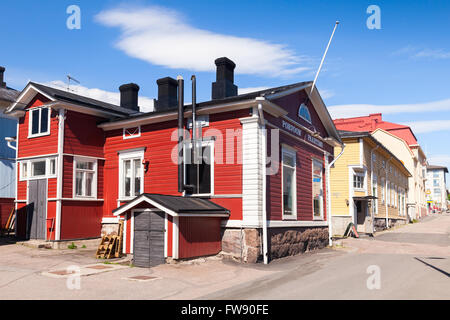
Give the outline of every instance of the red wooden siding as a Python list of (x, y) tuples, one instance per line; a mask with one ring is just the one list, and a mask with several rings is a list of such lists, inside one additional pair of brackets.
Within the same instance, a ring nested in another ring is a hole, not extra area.
[(211, 201), (217, 204), (230, 210), (230, 215), (229, 220), (242, 220), (242, 198), (212, 198)]
[[(53, 154), (57, 153), (58, 143), (58, 126), (57, 111), (52, 110), (50, 124), (50, 135), (28, 139), (29, 118), (30, 112), (26, 112), (25, 116), (19, 119), (19, 130), (18, 157), (20, 158), (40, 155)], [(30, 103), (28, 109), (40, 106), (49, 101), (48, 99), (38, 94)]]
[(196, 217), (179, 217), (179, 258), (187, 258), (218, 254), (221, 250), (221, 219), (209, 217), (210, 218)]
[(168, 229), (166, 230), (167, 234), (167, 255), (168, 257), (172, 257), (173, 247), (173, 217), (169, 215), (168, 216)]
[(87, 202), (76, 201), (63, 201), (62, 205), (61, 222), (61, 240), (100, 237), (101, 231), (102, 202), (86, 201)]
[[(269, 220), (282, 220), (282, 189), (281, 148), (281, 143), (287, 144), (296, 150), (296, 162), (297, 204), (297, 220), (308, 221), (313, 220), (312, 178), (312, 158), (323, 159), (323, 153), (316, 149), (305, 144), (301, 143), (280, 131), (280, 144), (278, 170), (277, 174), (267, 176), (267, 211)], [(323, 170), (324, 194), (324, 199), (326, 198), (325, 173)], [(324, 219), (326, 216), (326, 206), (324, 201)], [(268, 139), (268, 144), (270, 147), (270, 139)], [(325, 171), (324, 162), (322, 161), (323, 166)], [(267, 135), (270, 137), (270, 133)]]
[(104, 134), (103, 130), (97, 127), (97, 124), (101, 118), (68, 110), (66, 114), (64, 137), (64, 153), (89, 156), (103, 158)]
[(7, 222), (13, 208), (15, 208), (14, 199), (15, 198), (0, 198), (0, 224), (1, 228), (4, 228)]
[(63, 198), (73, 198), (73, 157), (71, 156), (63, 156), (63, 188), (62, 192)]
[(55, 178), (48, 178), (48, 193), (47, 197), (50, 198), (56, 198), (57, 196), (57, 179)]
[[(55, 226), (53, 231), (51, 228), (47, 228), (47, 232), (46, 236), (47, 240), (49, 237), (51, 240), (55, 240), (56, 226), (56, 201), (48, 201), (47, 208), (47, 219), (53, 219), (54, 226)], [(49, 220), (50, 222), (51, 224), (51, 221)]]

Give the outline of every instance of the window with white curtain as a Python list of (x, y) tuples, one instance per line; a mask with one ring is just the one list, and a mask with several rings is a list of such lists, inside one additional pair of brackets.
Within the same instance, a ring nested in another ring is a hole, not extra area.
[(136, 151), (132, 152), (121, 152), (119, 156), (119, 197), (122, 199), (128, 199), (133, 198), (143, 193), (144, 186), (143, 175), (143, 169), (144, 151)]
[(97, 194), (97, 160), (93, 159), (81, 158), (74, 158), (74, 198), (82, 198), (86, 197), (91, 198), (96, 198)]

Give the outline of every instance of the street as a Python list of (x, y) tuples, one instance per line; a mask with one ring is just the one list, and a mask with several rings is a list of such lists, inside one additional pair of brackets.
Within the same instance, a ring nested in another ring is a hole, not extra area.
[[(93, 251), (88, 249), (62, 250), (36, 249), (14, 244), (0, 244), (0, 299), (234, 299), (450, 299), (450, 214), (428, 216), (420, 222), (378, 233), (374, 238), (348, 239), (338, 242), (333, 247), (273, 261), (268, 265), (245, 265), (214, 257), (175, 264), (169, 264), (147, 269), (111, 264), (114, 268), (95, 259)], [(83, 270), (96, 269), (88, 273), (82, 271), (78, 289), (69, 286), (65, 268), (76, 265)]]

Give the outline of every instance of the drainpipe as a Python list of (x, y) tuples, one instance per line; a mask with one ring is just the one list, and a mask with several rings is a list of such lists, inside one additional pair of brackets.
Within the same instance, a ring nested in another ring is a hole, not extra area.
[(330, 163), (328, 164), (327, 169), (327, 193), (329, 205), (328, 214), (329, 235), (329, 244), (331, 247), (333, 243), (332, 240), (333, 231), (332, 224), (332, 209), (331, 198), (330, 177), (330, 169), (334, 164), (342, 155), (344, 152), (346, 145), (342, 143), (342, 149), (338, 156)]
[(55, 223), (54, 227), (55, 241), (59, 241), (61, 237), (61, 224), (62, 202), (63, 180), (63, 163), (64, 141), (65, 117), (65, 109), (58, 109), (58, 142), (57, 175), (57, 191), (56, 212)]
[[(263, 159), (262, 167), (263, 187), (262, 215), (263, 242), (263, 258), (264, 264), (268, 264), (268, 238), (267, 221), (266, 198), (266, 181), (267, 183), (266, 174), (266, 160), (267, 156), (266, 145), (267, 140), (266, 139), (266, 130), (262, 104), (261, 102), (258, 102), (258, 109), (260, 121), (262, 132), (262, 144), (261, 151)], [(261, 101), (266, 99), (257, 96), (256, 100)]]
[[(376, 146), (376, 147), (371, 150), (371, 181), (372, 193), (373, 191), (373, 181), (374, 183), (373, 174), (373, 155), (374, 151), (376, 151), (379, 147), (379, 145)], [(372, 203), (372, 234), (373, 234), (375, 230), (374, 225), (374, 218), (375, 214), (374, 213), (374, 206)], [(378, 199), (373, 199), (374, 202), (378, 201), (376, 200)], [(378, 182), (378, 178), (377, 176), (377, 180)], [(372, 194), (372, 196), (376, 196), (374, 195)], [(378, 188), (377, 189), (378, 191)]]
[[(390, 159), (386, 162), (385, 175), (385, 182), (386, 186), (385, 193), (385, 207), (386, 211), (385, 215), (386, 223), (386, 229), (388, 229), (388, 199), (387, 197), (389, 185), (388, 187), (388, 166), (389, 162), (393, 159), (392, 158), (391, 156)], [(390, 203), (391, 196), (391, 192), (389, 192), (389, 201)]]

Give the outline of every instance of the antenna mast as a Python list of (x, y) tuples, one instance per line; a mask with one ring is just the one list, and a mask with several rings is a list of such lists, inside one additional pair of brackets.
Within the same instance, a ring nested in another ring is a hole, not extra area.
[(79, 84), (80, 84), (80, 81), (79, 81), (68, 74), (66, 77), (67, 77), (68, 81), (67, 91), (70, 91), (70, 82), (71, 80), (76, 83)]
[(332, 34), (330, 38), (324, 54), (321, 61), (320, 65), (317, 72), (311, 88), (310, 94), (312, 94), (313, 91), (319, 74), (320, 72), (324, 61), (329, 48), (334, 35), (337, 27), (339, 23), (339, 21), (336, 21), (335, 24)]

